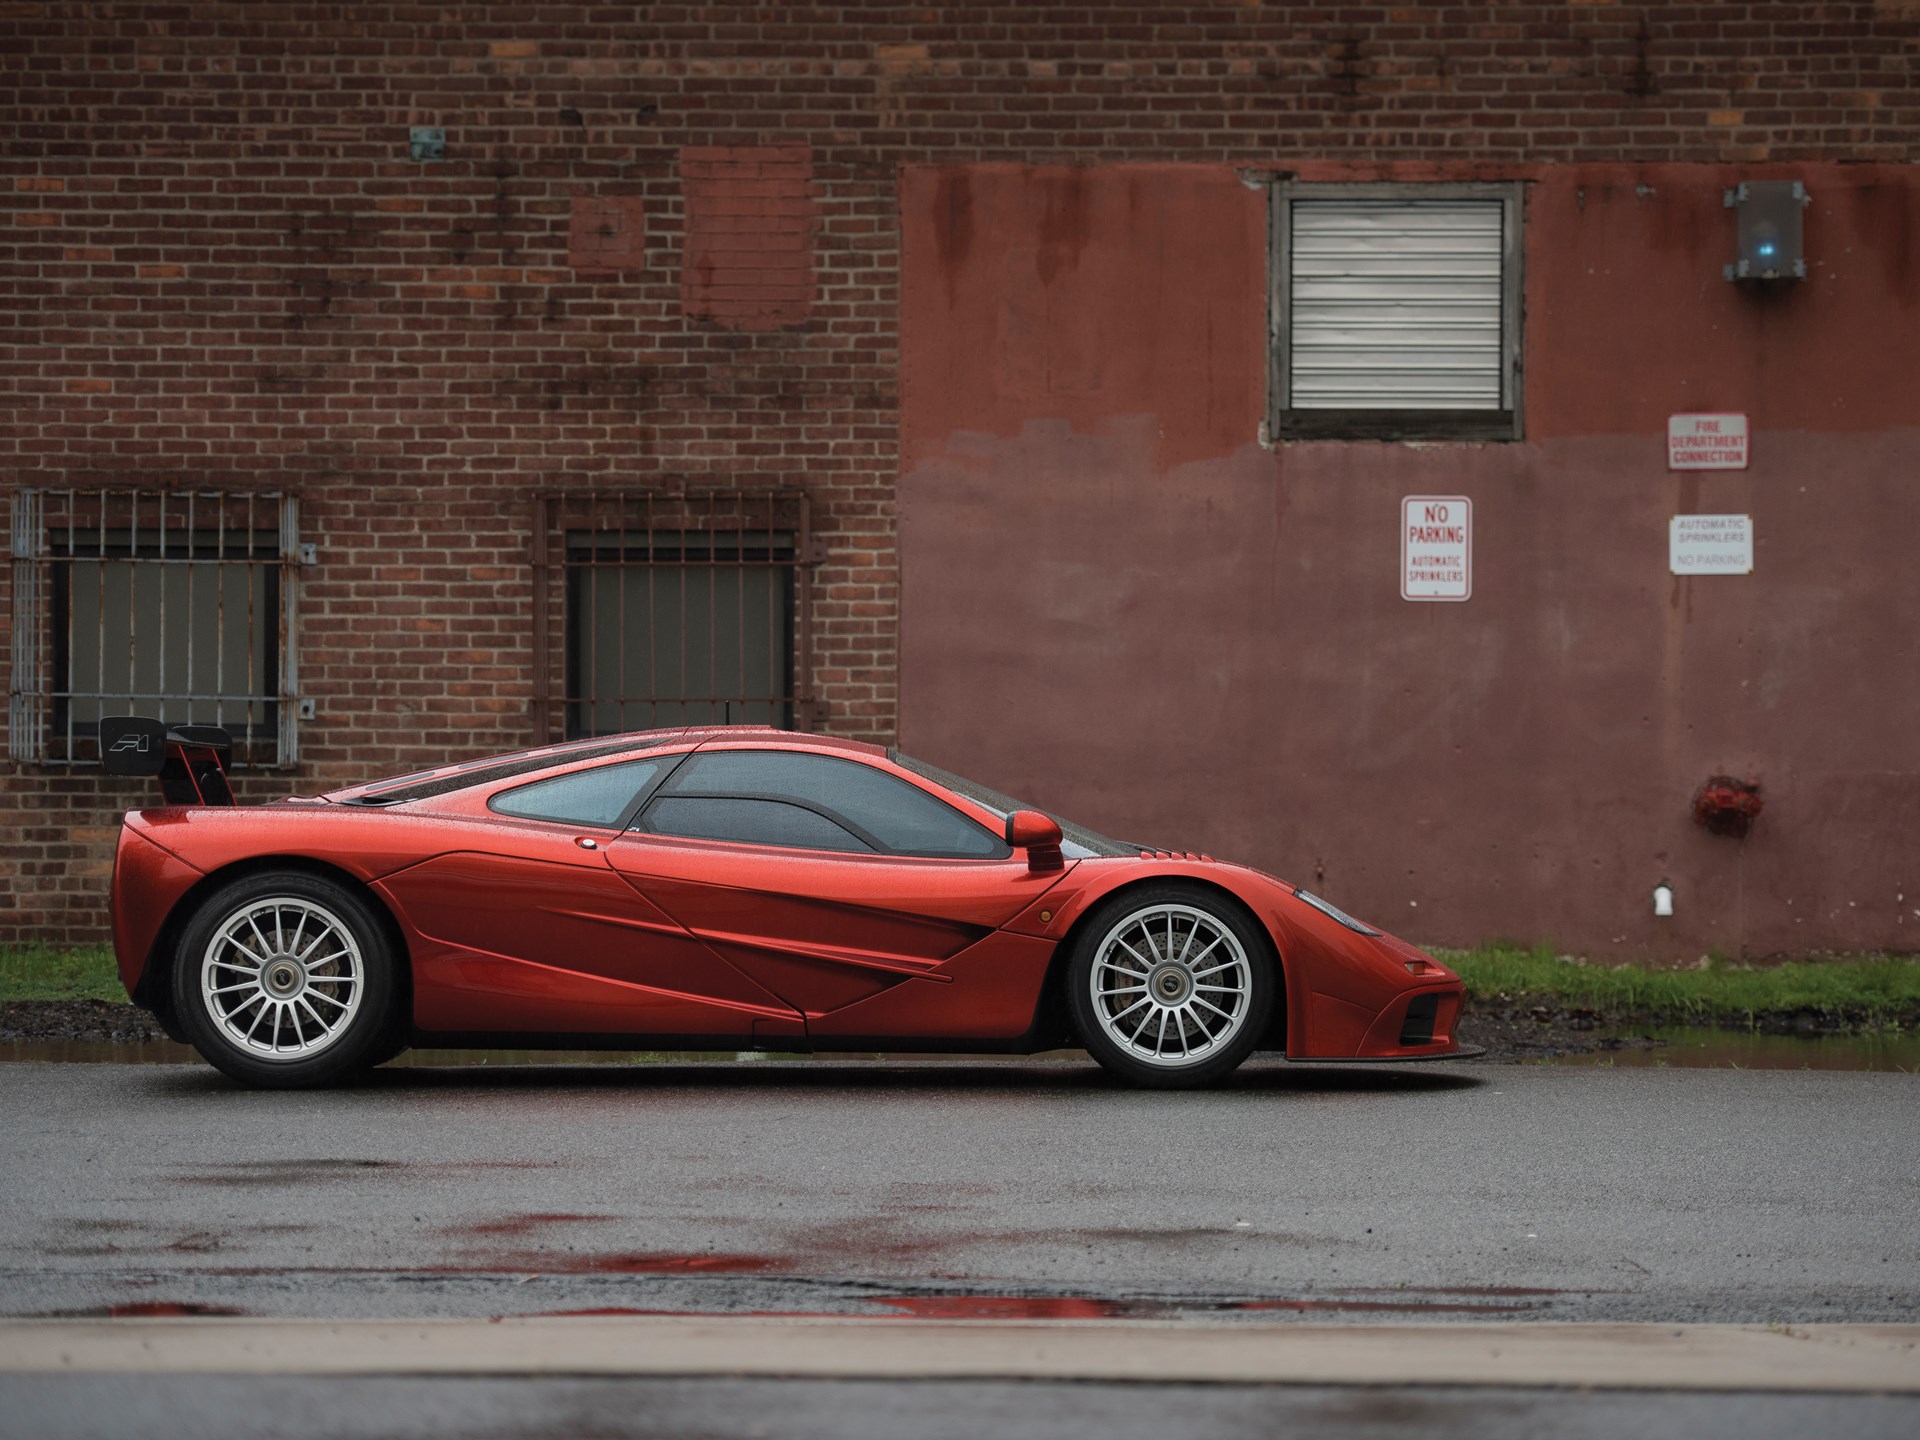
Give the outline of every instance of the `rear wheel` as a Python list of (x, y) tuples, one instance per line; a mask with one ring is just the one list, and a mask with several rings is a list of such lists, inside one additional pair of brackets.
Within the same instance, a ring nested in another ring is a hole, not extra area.
[(330, 1084), (377, 1061), (393, 1042), (396, 967), (385, 932), (366, 900), (339, 883), (303, 872), (272, 872), (242, 878), (213, 894), (185, 927), (173, 972), (175, 1011), (200, 1055), (232, 1078), (260, 1087), (295, 1088)]
[(1133, 1083), (1158, 1089), (1197, 1086), (1215, 1081), (1237, 1067), (1256, 1048), (1271, 1013), (1278, 976), (1269, 943), (1237, 908), (1201, 888), (1158, 884), (1126, 892), (1099, 906), (1080, 933), (1068, 966), (1069, 1003), (1082, 1043), (1103, 1066)]

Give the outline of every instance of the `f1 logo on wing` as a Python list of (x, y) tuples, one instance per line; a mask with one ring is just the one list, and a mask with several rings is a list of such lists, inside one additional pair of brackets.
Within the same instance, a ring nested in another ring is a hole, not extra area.
[(166, 765), (168, 727), (158, 720), (129, 716), (102, 716), (99, 722), (99, 741), (102, 764), (106, 774), (127, 776), (160, 774)]

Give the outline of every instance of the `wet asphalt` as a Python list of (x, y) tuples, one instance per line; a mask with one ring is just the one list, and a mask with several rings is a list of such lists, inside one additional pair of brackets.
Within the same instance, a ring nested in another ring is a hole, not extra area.
[(315, 1093), (246, 1092), (201, 1066), (0, 1064), (0, 1313), (16, 1316), (201, 1312), (317, 1316), (482, 1316), (591, 1310), (1175, 1318), (1211, 1323), (1517, 1319), (1783, 1322), (1920, 1320), (1920, 1075), (1434, 1066), (1332, 1069), (1259, 1061), (1215, 1092), (1147, 1093), (1120, 1088), (1086, 1063), (760, 1063), (383, 1070), (355, 1089)]

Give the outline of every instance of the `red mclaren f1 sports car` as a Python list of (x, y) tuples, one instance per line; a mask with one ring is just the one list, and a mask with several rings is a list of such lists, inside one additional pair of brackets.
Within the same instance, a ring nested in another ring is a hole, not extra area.
[(1260, 1047), (1300, 1060), (1422, 1060), (1467, 1054), (1451, 1035), (1464, 986), (1442, 963), (1296, 887), (1241, 865), (1114, 841), (887, 748), (764, 728), (668, 729), (569, 743), (264, 805), (235, 807), (225, 781), (221, 731), (129, 719), (102, 723), (108, 770), (160, 775), (170, 804), (125, 815), (112, 876), (112, 922), (120, 971), (130, 994), (227, 1075), (261, 1087), (325, 1085), (414, 1046), (1032, 1052), (1078, 1041), (1108, 1069), (1141, 1086), (1193, 1086), (1219, 1079)]

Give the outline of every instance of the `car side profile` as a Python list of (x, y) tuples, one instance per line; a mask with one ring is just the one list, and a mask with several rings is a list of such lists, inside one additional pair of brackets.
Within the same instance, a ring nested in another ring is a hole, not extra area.
[(569, 743), (259, 806), (233, 806), (220, 766), (219, 733), (128, 720), (102, 739), (128, 751), (123, 732), (147, 737), (147, 748), (116, 766), (160, 773), (171, 803), (125, 815), (112, 874), (113, 936), (128, 993), (227, 1075), (256, 1086), (331, 1084), (415, 1046), (1032, 1052), (1076, 1043), (1130, 1083), (1174, 1088), (1217, 1081), (1259, 1048), (1300, 1060), (1425, 1060), (1465, 1054), (1452, 1035), (1464, 987), (1444, 964), (1292, 885), (1238, 864), (1117, 842), (896, 752), (863, 743), (754, 727), (652, 731)]

